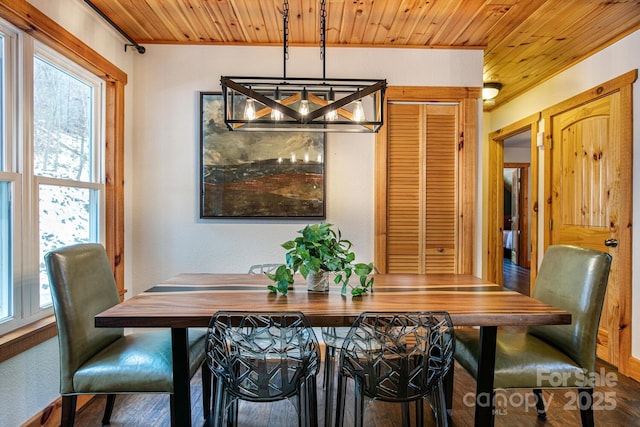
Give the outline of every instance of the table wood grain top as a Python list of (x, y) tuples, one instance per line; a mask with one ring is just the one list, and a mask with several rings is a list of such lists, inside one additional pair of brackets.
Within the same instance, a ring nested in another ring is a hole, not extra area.
[(213, 313), (219, 310), (268, 311), (302, 311), (314, 326), (348, 326), (362, 311), (445, 311), (449, 312), (456, 326), (516, 326), (550, 324), (568, 324), (572, 321), (570, 313), (470, 275), (436, 274), (419, 275), (409, 274), (375, 274), (374, 292), (360, 297), (342, 296), (338, 285), (332, 285), (329, 292), (308, 292), (303, 277), (297, 278), (292, 290), (285, 296), (267, 291), (267, 285), (273, 284), (265, 275), (233, 274), (184, 273), (158, 284), (95, 317), (96, 327), (206, 327)]

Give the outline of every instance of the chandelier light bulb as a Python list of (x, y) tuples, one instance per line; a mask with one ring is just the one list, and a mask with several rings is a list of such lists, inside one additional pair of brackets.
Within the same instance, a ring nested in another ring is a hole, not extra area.
[(325, 119), (328, 121), (334, 121), (338, 119), (338, 114), (336, 109), (332, 109), (325, 115)]
[(365, 115), (361, 100), (357, 100), (356, 102), (355, 100), (355, 105), (353, 113), (353, 120), (357, 122), (361, 122), (365, 119)]
[(307, 115), (309, 113), (309, 109), (308, 100), (302, 100), (300, 104), (299, 113), (303, 115)]
[[(336, 109), (331, 109), (325, 116), (325, 120), (330, 121), (334, 121), (338, 119), (338, 114)], [(328, 104), (330, 104), (334, 102), (335, 98), (335, 94), (333, 88), (331, 88), (328, 94)]]
[(309, 112), (308, 93), (306, 88), (303, 88), (301, 95), (301, 99), (300, 103), (299, 112), (302, 115), (307, 115)]
[(248, 98), (246, 102), (244, 113), (245, 119), (248, 120), (254, 120), (256, 117), (256, 112), (254, 104), (254, 100), (250, 98)]
[[(277, 108), (273, 108), (271, 112), (271, 119), (277, 121), (282, 120), (283, 115), (281, 111)], [(275, 101), (279, 103), (281, 102), (279, 101)]]

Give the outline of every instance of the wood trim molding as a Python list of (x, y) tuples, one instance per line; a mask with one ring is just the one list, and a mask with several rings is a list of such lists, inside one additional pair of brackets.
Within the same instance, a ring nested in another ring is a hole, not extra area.
[(465, 99), (470, 99), (474, 101), (481, 97), (481, 88), (469, 87), (437, 87), (415, 86), (389, 86), (385, 92), (386, 102), (395, 101), (444, 102), (460, 102)]
[(106, 108), (108, 113), (106, 118), (105, 139), (106, 148), (105, 153), (105, 180), (106, 230), (105, 243), (108, 256), (111, 262), (120, 297), (122, 301), (126, 292), (124, 285), (124, 158), (124, 83), (120, 81), (107, 82), (106, 99)]
[(637, 80), (638, 70), (635, 69), (594, 87), (575, 96), (565, 100), (548, 108), (543, 111), (543, 116), (553, 116), (572, 109), (578, 106), (591, 102), (596, 99), (606, 96), (621, 89), (626, 86), (630, 86)]
[[(375, 143), (374, 196), (374, 264), (380, 272), (387, 272), (386, 254), (387, 240), (387, 203), (388, 195), (387, 180), (388, 156), (388, 147), (387, 140), (388, 138), (387, 125), (383, 125), (376, 135)], [(388, 90), (385, 96), (384, 123), (388, 123)]]
[[(20, 426), (21, 427), (60, 427), (62, 411), (62, 398), (59, 397)], [(77, 395), (76, 412), (78, 411), (92, 400), (97, 395), (83, 395)]]
[(489, 134), (490, 139), (499, 140), (503, 140), (516, 135), (525, 131), (529, 128), (532, 123), (537, 123), (541, 117), (541, 113), (538, 112), (519, 120), (504, 127), (494, 131)]
[(632, 378), (637, 381), (640, 381), (640, 360), (633, 357), (630, 357), (628, 361), (627, 369), (625, 373), (624, 374)]
[(8, 333), (0, 337), (0, 363), (13, 357), (30, 348), (56, 336), (57, 330), (54, 316), (52, 315), (40, 320)]
[(460, 205), (458, 213), (459, 217), (459, 234), (458, 238), (459, 248), (458, 254), (459, 258), (459, 274), (475, 274), (474, 267), (476, 240), (477, 196), (476, 198), (477, 178), (477, 157), (478, 147), (477, 98), (481, 98), (481, 89), (468, 91), (466, 97), (461, 100), (461, 129), (459, 147), (458, 177), (460, 184), (461, 193), (458, 198)]

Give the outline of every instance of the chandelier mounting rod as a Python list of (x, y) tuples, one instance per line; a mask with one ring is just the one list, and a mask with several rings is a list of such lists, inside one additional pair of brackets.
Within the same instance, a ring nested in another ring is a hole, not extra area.
[(283, 3), (283, 79), (287, 79), (286, 66), (286, 62), (288, 59), (288, 41), (289, 29), (288, 25), (289, 17), (289, 5), (288, 0), (284, 0)]
[(320, 0), (320, 30), (321, 58), (323, 66), (322, 77), (324, 79), (326, 79), (326, 19), (327, 15), (326, 8), (326, 0)]

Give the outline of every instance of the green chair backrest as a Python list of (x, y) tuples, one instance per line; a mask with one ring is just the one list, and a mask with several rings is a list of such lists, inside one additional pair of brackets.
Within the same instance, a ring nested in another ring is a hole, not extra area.
[(530, 333), (552, 344), (590, 372), (595, 371), (597, 333), (612, 259), (609, 254), (590, 249), (567, 245), (553, 245), (547, 249), (536, 279), (532, 297), (571, 313), (573, 322), (569, 325), (529, 326)]
[(45, 255), (45, 262), (48, 270), (51, 291), (57, 326), (60, 356), (61, 382), (60, 388), (62, 394), (73, 393), (73, 375), (78, 368), (99, 351), (123, 336), (123, 328), (94, 328), (94, 316), (120, 302), (114, 277), (108, 257), (102, 245), (91, 243), (71, 246), (52, 251)]

